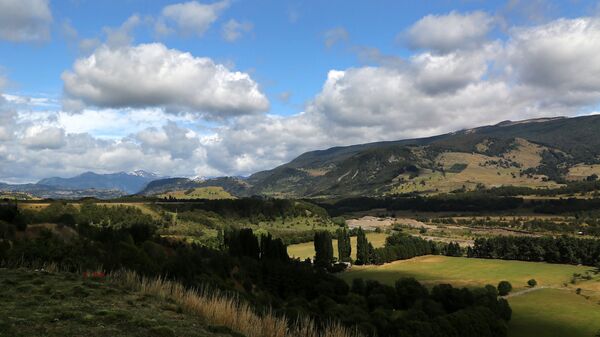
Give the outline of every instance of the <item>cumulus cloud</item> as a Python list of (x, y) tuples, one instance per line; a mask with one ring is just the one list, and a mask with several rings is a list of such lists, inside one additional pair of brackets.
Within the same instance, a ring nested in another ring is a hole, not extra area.
[(325, 32), (324, 35), (324, 41), (325, 45), (327, 48), (331, 48), (333, 46), (338, 43), (347, 41), (349, 38), (349, 34), (345, 28), (341, 27), (336, 27)]
[[(318, 94), (307, 102), (303, 111), (291, 116), (279, 116), (263, 113), (269, 103), (247, 74), (233, 72), (211, 61), (156, 45), (114, 48), (102, 47), (87, 58), (80, 59), (65, 77), (65, 91), (69, 97), (89, 107), (80, 114), (69, 114), (59, 111), (50, 116), (16, 120), (15, 113), (0, 121), (0, 125), (10, 125), (11, 134), (0, 137), (0, 177), (14, 179), (76, 174), (88, 170), (106, 172), (137, 169), (145, 169), (168, 175), (243, 175), (277, 166), (306, 151), (340, 145), (428, 136), (502, 121), (577, 114), (595, 107), (600, 103), (600, 64), (595, 56), (600, 50), (598, 19), (580, 18), (509, 30), (506, 41), (486, 41), (453, 49), (420, 51), (407, 58), (393, 57), (372, 53), (379, 61), (373, 65), (330, 71), (324, 78), (324, 83)], [(226, 123), (210, 123), (210, 128), (199, 127), (198, 114), (178, 115), (167, 113), (175, 107), (198, 111), (211, 117), (230, 116)], [(226, 95), (238, 95), (243, 103), (234, 106), (258, 106), (246, 102), (264, 102), (261, 109), (242, 109), (243, 113), (233, 114), (219, 102), (237, 102)], [(232, 76), (244, 79), (241, 84), (230, 85), (222, 81)], [(10, 99), (5, 104), (31, 104), (34, 100)], [(32, 139), (46, 139), (43, 152)], [(103, 130), (116, 130), (116, 134), (102, 138)], [(225, 95), (217, 100), (217, 93)], [(115, 124), (125, 125), (121, 130)]]
[(25, 130), (25, 134), (22, 142), (27, 148), (36, 150), (47, 149), (59, 149), (65, 145), (65, 133), (62, 128), (52, 127), (48, 127), (32, 126)]
[(197, 1), (192, 1), (170, 5), (163, 8), (161, 15), (156, 24), (156, 32), (160, 35), (168, 34), (174, 31), (173, 24), (182, 35), (191, 35), (202, 36), (208, 29), (218, 18), (222, 11), (229, 7), (230, 3), (229, 0), (224, 0), (215, 3), (207, 4), (201, 3)]
[(50, 38), (50, 26), (53, 19), (48, 0), (0, 0), (0, 39), (18, 42), (30, 42), (45, 41)]
[(600, 51), (600, 20), (595, 18), (581, 18), (569, 20), (562, 19), (543, 25), (528, 28), (514, 29), (507, 48), (508, 60), (507, 67), (516, 74), (523, 83), (541, 88), (558, 90), (562, 92), (597, 93), (600, 88), (600, 60), (597, 56)]
[(199, 147), (200, 141), (193, 132), (184, 128), (180, 127), (174, 122), (169, 122), (159, 130), (155, 128), (146, 129), (138, 133), (135, 137), (141, 144), (142, 148), (148, 151), (166, 152), (170, 154), (172, 158), (178, 159), (189, 159), (193, 155), (195, 150)]
[(113, 48), (121, 47), (130, 45), (133, 41), (132, 31), (142, 22), (141, 18), (137, 15), (132, 15), (120, 26), (115, 28), (111, 27), (105, 27), (104, 31), (106, 35), (106, 45)]
[(229, 42), (234, 42), (243, 36), (243, 34), (250, 32), (253, 28), (253, 24), (250, 22), (239, 22), (236, 20), (232, 19), (223, 25), (222, 31), (222, 35), (225, 40)]
[(488, 33), (493, 27), (494, 22), (493, 18), (486, 13), (479, 11), (463, 14), (453, 11), (446, 15), (428, 15), (418, 21), (412, 26), (408, 30), (402, 37), (406, 38), (409, 45), (414, 48), (432, 50), (437, 52), (444, 53), (459, 49), (470, 47), (476, 47), (480, 42), (484, 41)]
[(209, 58), (194, 57), (191, 54), (168, 48), (161, 44), (155, 43), (113, 49), (102, 45), (91, 56), (76, 60), (72, 71), (67, 71), (62, 75), (66, 97), (70, 106), (81, 107), (87, 105), (102, 107), (162, 107), (173, 112), (193, 112), (206, 118), (220, 119), (267, 110), (269, 106), (268, 98), (260, 91), (257, 83), (246, 73), (229, 70), (226, 66), (216, 63)]

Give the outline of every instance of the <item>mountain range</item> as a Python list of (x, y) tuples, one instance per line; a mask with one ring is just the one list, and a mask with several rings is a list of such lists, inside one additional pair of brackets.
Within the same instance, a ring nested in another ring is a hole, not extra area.
[(506, 121), (495, 125), (479, 127), (426, 138), (381, 142), (339, 147), (305, 153), (290, 162), (270, 170), (255, 173), (247, 178), (218, 178), (197, 182), (183, 179), (152, 182), (142, 193), (148, 195), (168, 190), (208, 186), (220, 186), (234, 195), (243, 196), (259, 195), (277, 197), (333, 197), (416, 193), (428, 194), (504, 186), (519, 186), (537, 188), (551, 188), (559, 186), (570, 180), (581, 180), (600, 175), (600, 115), (571, 118), (544, 118), (519, 121)]
[(0, 191), (26, 193), (33, 196), (45, 198), (73, 198), (90, 197), (111, 198), (138, 193), (146, 187), (150, 182), (160, 178), (158, 175), (141, 170), (137, 170), (129, 173), (124, 172), (105, 174), (99, 174), (92, 172), (88, 172), (69, 178), (65, 178), (55, 177), (43, 179), (34, 184), (8, 184), (0, 183)]
[(102, 174), (87, 172), (75, 177), (42, 179), (36, 184), (12, 185), (0, 184), (0, 191), (24, 192), (41, 197), (69, 197), (94, 196), (111, 197), (129, 194), (155, 195), (167, 192), (213, 186), (221, 187), (234, 196), (305, 197), (336, 197), (397, 194), (432, 194), (504, 186), (518, 186), (536, 188), (553, 188), (575, 180), (593, 179), (600, 175), (600, 115), (570, 118), (561, 117), (502, 122), (495, 125), (478, 127), (426, 138), (399, 140), (338, 147), (304, 153), (288, 163), (272, 169), (255, 173), (248, 177), (222, 177), (205, 179), (165, 178), (143, 171)]

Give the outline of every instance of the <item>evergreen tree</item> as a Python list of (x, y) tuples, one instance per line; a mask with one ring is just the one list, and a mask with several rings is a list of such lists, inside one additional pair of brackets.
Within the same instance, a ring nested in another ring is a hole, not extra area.
[(350, 235), (345, 227), (337, 231), (338, 251), (339, 260), (345, 262), (351, 262), (351, 244)]
[(369, 243), (364, 232), (360, 226), (357, 232), (357, 259), (356, 263), (359, 264), (369, 264), (370, 262), (369, 249)]
[(319, 231), (315, 233), (314, 239), (315, 255), (315, 263), (318, 265), (325, 266), (330, 265), (333, 260), (333, 253), (332, 238), (330, 232), (326, 231)]

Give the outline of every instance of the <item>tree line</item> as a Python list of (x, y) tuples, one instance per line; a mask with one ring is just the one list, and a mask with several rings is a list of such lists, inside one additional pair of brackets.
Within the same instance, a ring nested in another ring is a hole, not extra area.
[(511, 260), (534, 261), (543, 261), (551, 263), (576, 264), (581, 264), (591, 266), (597, 266), (600, 262), (600, 240), (568, 237), (564, 236), (558, 237), (531, 237), (509, 236), (500, 236), (488, 238), (479, 238), (474, 241), (474, 246), (467, 249), (467, 257), (502, 259)]
[[(388, 236), (383, 247), (376, 248), (369, 242), (365, 232), (360, 227), (353, 231), (356, 235), (357, 239), (355, 264), (360, 265), (376, 264), (378, 265), (398, 260), (410, 259), (417, 256), (430, 255), (462, 256), (463, 252), (459, 244), (454, 242), (448, 243), (435, 242), (399, 232)], [(320, 231), (315, 233), (314, 237), (315, 257), (315, 263), (321, 266), (328, 266), (334, 262), (332, 240), (332, 235), (326, 231)], [(345, 228), (337, 230), (338, 254), (338, 261), (345, 262), (351, 262), (351, 255), (350, 232)]]

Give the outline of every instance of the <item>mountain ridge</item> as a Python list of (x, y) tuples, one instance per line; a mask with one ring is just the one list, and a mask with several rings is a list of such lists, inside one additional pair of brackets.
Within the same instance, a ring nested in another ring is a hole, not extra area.
[[(243, 196), (261, 195), (272, 197), (336, 197), (414, 193), (441, 193), (464, 189), (469, 190), (502, 186), (521, 186), (537, 188), (555, 188), (569, 180), (586, 178), (586, 174), (600, 174), (600, 153), (600, 114), (570, 118), (564, 117), (539, 118), (517, 121), (508, 121), (422, 138), (387, 141), (335, 147), (303, 153), (289, 162), (269, 170), (259, 171), (242, 180), (247, 187), (240, 191), (239, 184), (235, 185), (236, 193), (221, 180), (220, 185), (234, 195)], [(216, 180), (210, 179), (201, 184), (207, 187)], [(163, 184), (162, 189), (169, 189), (168, 184)], [(191, 183), (195, 188), (201, 185)], [(141, 192), (147, 194), (152, 191)]]

